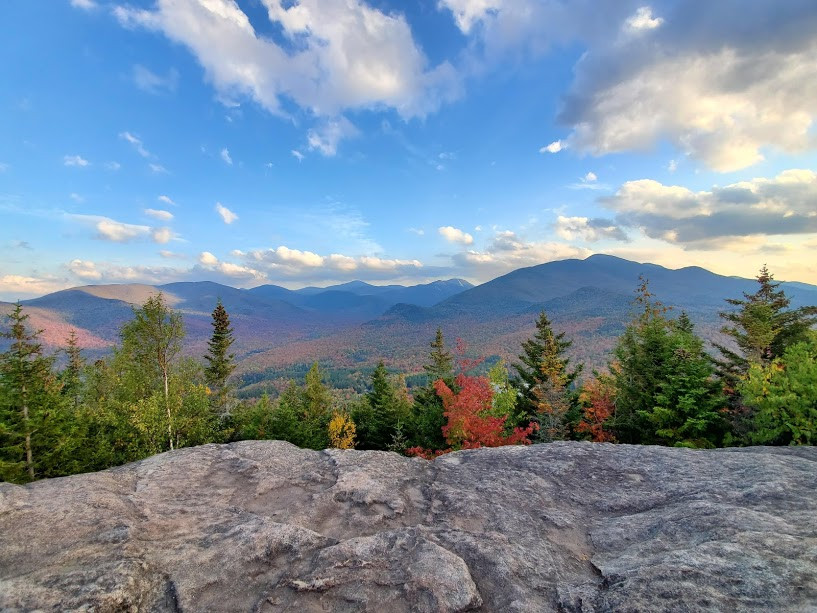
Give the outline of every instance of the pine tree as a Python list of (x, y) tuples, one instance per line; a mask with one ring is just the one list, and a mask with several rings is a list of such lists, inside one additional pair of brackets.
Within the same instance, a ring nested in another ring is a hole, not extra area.
[[(563, 356), (573, 343), (565, 339), (565, 333), (554, 334), (550, 321), (545, 312), (541, 311), (536, 322), (536, 331), (533, 337), (522, 343), (522, 352), (519, 356), (520, 362), (512, 365), (517, 374), (512, 381), (519, 393), (518, 407), (520, 414), (520, 426), (532, 421), (539, 422), (540, 412), (561, 403), (562, 399), (569, 404), (575, 404), (572, 399), (567, 398), (573, 383), (581, 372), (582, 365), (570, 369), (570, 359)], [(539, 433), (547, 435), (545, 431)]]
[(10, 348), (0, 356), (0, 479), (19, 482), (37, 479), (46, 463), (46, 456), (53, 452), (51, 436), (55, 420), (51, 419), (59, 409), (59, 387), (52, 371), (54, 360), (53, 356), (45, 356), (39, 338), (41, 330), (30, 332), (27, 328), (28, 315), (23, 313), (21, 304), (17, 303), (7, 318), (10, 330), (2, 332), (2, 337), (11, 340)]
[(215, 398), (214, 405), (220, 413), (224, 414), (227, 409), (227, 402), (230, 389), (228, 382), (229, 378), (236, 366), (234, 362), (235, 355), (229, 352), (230, 348), (234, 342), (233, 330), (230, 324), (229, 316), (220, 299), (212, 314), (212, 322), (213, 330), (211, 338), (208, 342), (208, 354), (204, 356), (208, 364), (205, 370), (205, 379)]

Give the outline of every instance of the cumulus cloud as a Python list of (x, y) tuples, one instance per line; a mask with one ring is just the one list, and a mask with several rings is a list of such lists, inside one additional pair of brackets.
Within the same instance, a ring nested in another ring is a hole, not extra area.
[(231, 165), (233, 164), (233, 161), (227, 148), (223, 148), (220, 153), (221, 158), (226, 164)]
[(555, 224), (555, 231), (558, 236), (568, 241), (579, 240), (587, 242), (595, 242), (600, 240), (609, 239), (620, 241), (628, 241), (628, 235), (613, 221), (608, 219), (583, 217), (579, 216), (569, 217), (559, 215)]
[(580, 44), (586, 49), (574, 69), (574, 77), (558, 119), (573, 130), (560, 147), (597, 155), (650, 148), (667, 140), (682, 152), (716, 170), (725, 172), (743, 168), (761, 160), (767, 147), (794, 154), (817, 146), (813, 130), (817, 95), (817, 12), (810, 0), (792, 0), (782, 12), (775, 3), (726, 0), (700, 7), (694, 3), (657, 1), (650, 6), (628, 0), (544, 2), (540, 0), (441, 0), (440, 5), (450, 10), (460, 28), (481, 43), (472, 45), (484, 63), (496, 63), (510, 52), (544, 53), (557, 45)]
[(372, 256), (354, 257), (336, 253), (327, 255), (322, 255), (309, 251), (293, 249), (283, 245), (273, 249), (255, 250), (242, 254), (247, 265), (265, 270), (269, 275), (285, 278), (316, 279), (347, 278), (351, 275), (361, 278), (386, 278), (413, 273), (422, 268), (422, 263), (417, 260), (389, 259)]
[(155, 243), (161, 244), (165, 244), (171, 241), (176, 235), (170, 228), (164, 227), (152, 229), (151, 234), (152, 238)]
[(215, 206), (215, 210), (220, 216), (225, 224), (231, 224), (237, 220), (239, 216), (218, 201)]
[(151, 153), (145, 148), (141, 140), (136, 136), (129, 132), (126, 131), (119, 134), (119, 137), (124, 140), (131, 144), (140, 156), (147, 158), (151, 157)]
[(212, 266), (216, 265), (219, 261), (217, 257), (210, 252), (204, 251), (199, 256), (199, 263), (205, 266)]
[(553, 142), (546, 146), (544, 146), (539, 149), (539, 153), (559, 153), (564, 147), (562, 140), (558, 140)]
[(446, 226), (438, 228), (439, 234), (444, 237), (447, 241), (464, 245), (468, 245), (473, 244), (474, 240), (472, 235), (452, 226)]
[(152, 94), (159, 94), (167, 92), (173, 92), (177, 89), (179, 74), (175, 69), (170, 69), (167, 75), (163, 76), (155, 73), (142, 65), (136, 64), (133, 68), (132, 78), (136, 86), (143, 91)]
[(120, 6), (113, 11), (122, 26), (145, 28), (159, 32), (188, 48), (204, 68), (207, 78), (223, 98), (250, 97), (272, 114), (286, 115), (281, 100), (287, 99), (318, 117), (338, 117), (346, 109), (391, 108), (405, 118), (422, 116), (437, 109), (443, 101), (452, 99), (459, 93), (459, 83), (454, 69), (448, 62), (432, 67), (414, 40), (408, 23), (402, 15), (379, 10), (360, 0), (337, 1), (333, 0), (262, 0), (270, 22), (264, 28), (279, 31), (283, 41), (258, 33), (237, 3), (231, 0), (160, 0), (152, 11)]
[(336, 155), (339, 142), (344, 139), (356, 136), (360, 133), (355, 126), (345, 118), (341, 118), (328, 121), (316, 129), (309, 130), (307, 138), (308, 140), (308, 146), (310, 150), (318, 150), (322, 155), (330, 157)]
[(120, 243), (124, 243), (149, 238), (160, 244), (164, 244), (177, 237), (169, 228), (152, 228), (146, 225), (132, 224), (119, 221), (107, 217), (95, 215), (69, 214), (67, 218), (91, 227), (96, 231), (96, 238), (103, 240)]
[(66, 285), (63, 281), (52, 278), (41, 278), (24, 275), (10, 274), (5, 275), (0, 275), (0, 295), (4, 300), (13, 301), (26, 296), (39, 296), (63, 289)]
[(160, 210), (148, 208), (144, 210), (144, 213), (149, 216), (162, 221), (169, 221), (174, 218), (173, 214), (168, 211), (164, 210)]
[(63, 159), (64, 165), (70, 167), (86, 167), (90, 165), (89, 161), (78, 155), (65, 155)]
[(786, 235), (817, 233), (817, 175), (814, 171), (793, 169), (782, 172), (772, 179), (757, 178), (703, 191), (693, 191), (681, 186), (668, 186), (653, 180), (642, 180), (627, 182), (612, 196), (601, 200), (604, 205), (617, 213), (616, 223), (622, 225), (639, 228), (648, 236), (693, 249), (720, 240), (731, 237)]
[(102, 273), (97, 268), (95, 262), (78, 259), (75, 259), (68, 263), (68, 268), (71, 273), (83, 280), (90, 281), (99, 281), (102, 277)]
[(462, 275), (484, 280), (492, 278), (519, 268), (567, 258), (584, 258), (593, 253), (589, 250), (569, 244), (550, 241), (528, 241), (511, 231), (497, 231), (492, 241), (483, 251), (469, 250), (463, 251), (452, 256), (453, 261), (459, 268)]
[(636, 12), (625, 21), (625, 27), (629, 30), (634, 31), (649, 30), (657, 28), (664, 22), (663, 18), (653, 16), (651, 7), (647, 6), (643, 6), (638, 8)]

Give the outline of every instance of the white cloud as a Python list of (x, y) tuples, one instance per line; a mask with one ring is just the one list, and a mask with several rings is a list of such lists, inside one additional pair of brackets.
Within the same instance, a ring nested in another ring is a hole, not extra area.
[(131, 144), (139, 154), (143, 157), (147, 158), (151, 157), (151, 153), (145, 148), (141, 140), (137, 137), (129, 132), (126, 131), (119, 134), (119, 137)]
[(133, 80), (138, 88), (148, 93), (155, 94), (159, 94), (165, 92), (173, 92), (177, 89), (179, 75), (175, 69), (170, 69), (166, 76), (158, 75), (142, 65), (136, 64), (133, 68)]
[(99, 281), (102, 277), (102, 273), (97, 268), (95, 263), (91, 261), (87, 261), (79, 259), (73, 259), (68, 265), (69, 271), (81, 279), (87, 281)]
[(0, 293), (6, 301), (13, 301), (25, 296), (39, 296), (57, 291), (65, 288), (65, 283), (59, 280), (51, 278), (40, 278), (23, 275), (11, 274), (0, 276)]
[(161, 195), (157, 197), (159, 201), (169, 205), (176, 206), (176, 203), (169, 196), (165, 195)]
[(473, 244), (474, 240), (472, 235), (452, 226), (439, 227), (438, 230), (439, 234), (445, 238), (449, 242), (462, 244), (467, 245)]
[(162, 250), (159, 251), (160, 256), (167, 259), (185, 259), (185, 255), (168, 250)]
[(564, 143), (560, 140), (552, 142), (548, 145), (544, 146), (539, 149), (539, 153), (559, 153), (564, 147)]
[(169, 174), (169, 171), (165, 167), (160, 164), (154, 163), (149, 163), (148, 166), (151, 171), (157, 174)]
[(176, 0), (159, 2), (154, 11), (118, 6), (113, 13), (124, 27), (141, 27), (157, 31), (189, 48), (204, 68), (207, 78), (224, 98), (233, 99), (240, 95), (250, 96), (271, 113), (286, 115), (280, 101), (285, 97), (319, 117), (336, 117), (345, 109), (392, 108), (405, 118), (423, 116), (457, 94), (459, 85), (453, 68), (447, 62), (432, 68), (414, 40), (409, 26), (403, 15), (382, 12), (359, 0), (305, 0), (295, 3), (284, 0), (263, 0), (270, 22), (265, 28), (280, 29), (281, 36), (294, 44), (280, 45), (270, 36), (260, 35), (237, 3), (229, 0)]
[(649, 237), (692, 248), (719, 243), (725, 245), (724, 238), (806, 234), (817, 233), (817, 173), (811, 170), (794, 169), (783, 172), (772, 179), (757, 178), (703, 191), (693, 191), (681, 186), (667, 186), (649, 179), (626, 182), (613, 196), (600, 200), (604, 205), (616, 212), (618, 224), (639, 228)]
[(205, 251), (199, 255), (199, 263), (205, 266), (215, 266), (219, 261), (216, 256), (209, 252)]
[[(585, 50), (573, 69), (574, 77), (557, 120), (573, 129), (561, 145), (582, 154), (602, 155), (633, 150), (652, 150), (658, 143), (669, 142), (681, 152), (718, 171), (730, 172), (761, 161), (767, 148), (793, 154), (817, 148), (815, 129), (817, 91), (817, 15), (810, 1), (789, 3), (784, 13), (775, 3), (728, 0), (708, 4), (694, 19), (685, 3), (656, 0), (653, 7), (615, 0), (549, 2), (540, 0), (440, 0), (440, 5), (450, 9), (461, 29), (470, 34), (472, 64), (499, 70), (509, 55), (525, 52), (535, 55), (576, 43)], [(622, 37), (622, 28), (631, 35)]]
[(72, 192), (69, 196), (71, 199), (78, 203), (80, 203), (84, 202), (84, 198), (80, 195)]
[(246, 263), (252, 267), (265, 269), (269, 275), (287, 278), (311, 279), (355, 276), (373, 278), (387, 278), (423, 268), (422, 263), (417, 260), (389, 259), (372, 256), (354, 257), (336, 253), (324, 256), (310, 251), (306, 251), (280, 246), (274, 249), (256, 250), (245, 253), (239, 252), (245, 259)]
[(162, 221), (169, 221), (173, 219), (173, 214), (168, 211), (148, 208), (144, 210), (144, 213), (149, 216)]
[(170, 228), (164, 227), (152, 229), (151, 234), (154, 242), (160, 244), (165, 244), (171, 241), (176, 235)]
[(669, 161), (669, 165), (668, 163), (667, 169), (670, 173), (674, 173), (677, 169), (678, 165), (678, 162), (674, 159)]
[(299, 162), (300, 163), (304, 158), (305, 157), (300, 151), (296, 150), (291, 150), (291, 155), (296, 158)]
[(308, 146), (310, 150), (317, 150), (324, 156), (332, 156), (336, 155), (339, 142), (343, 139), (350, 138), (358, 135), (359, 132), (355, 126), (344, 117), (342, 117), (326, 122), (317, 129), (309, 130), (307, 138), (308, 140)]
[(93, 10), (98, 6), (94, 0), (70, 0), (71, 7), (78, 8), (84, 10)]
[(220, 154), (221, 159), (227, 164), (232, 166), (233, 162), (229, 152), (227, 148), (223, 148), (220, 153)]
[(104, 165), (106, 169), (112, 171), (116, 171), (120, 169), (122, 165), (115, 161), (109, 161), (104, 164)]
[(555, 227), (556, 234), (561, 238), (568, 241), (580, 240), (586, 242), (594, 242), (605, 239), (610, 239), (620, 241), (628, 241), (627, 235), (614, 221), (606, 219), (590, 218), (578, 216), (569, 217), (558, 215)]
[(78, 155), (64, 155), (63, 161), (65, 166), (74, 167), (86, 167), (90, 165), (90, 162)]
[(463, 275), (482, 280), (486, 280), (519, 268), (567, 258), (584, 258), (591, 254), (590, 250), (559, 242), (533, 242), (527, 241), (512, 231), (499, 231), (485, 250), (481, 251), (471, 250), (463, 251), (452, 256), (454, 263), (459, 266)]
[(409, 228), (408, 231), (418, 236), (423, 236), (426, 232), (422, 229), (414, 228)]
[(150, 228), (147, 226), (123, 223), (107, 218), (103, 218), (96, 222), (95, 226), (98, 233), (98, 238), (115, 242), (127, 242), (145, 236), (150, 232)]
[(215, 209), (222, 219), (224, 223), (229, 225), (238, 220), (238, 215), (223, 205), (218, 201), (215, 206)]
[(642, 6), (630, 17), (625, 22), (625, 27), (632, 31), (651, 30), (659, 27), (664, 22), (663, 18), (653, 16), (651, 7), (647, 6)]
[(595, 182), (599, 179), (598, 178), (596, 174), (592, 172), (589, 172), (584, 176), (583, 181), (588, 182)]

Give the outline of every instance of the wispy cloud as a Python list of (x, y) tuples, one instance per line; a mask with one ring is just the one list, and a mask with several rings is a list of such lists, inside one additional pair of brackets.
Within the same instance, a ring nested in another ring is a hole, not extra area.
[(90, 162), (79, 155), (65, 155), (63, 158), (63, 162), (65, 166), (72, 167), (86, 167), (90, 165)]
[(231, 165), (233, 164), (233, 161), (227, 148), (223, 148), (220, 153), (221, 158), (226, 164)]
[(169, 196), (165, 195), (161, 195), (157, 197), (157, 200), (164, 203), (169, 205), (176, 206), (176, 202), (172, 200)]
[(142, 141), (136, 136), (129, 132), (126, 131), (119, 134), (120, 138), (130, 143), (141, 156), (147, 158), (152, 157), (151, 153), (145, 148)]
[(172, 93), (177, 89), (179, 75), (177, 70), (171, 68), (166, 76), (162, 76), (153, 72), (144, 66), (137, 64), (133, 67), (132, 77), (135, 84), (141, 90), (151, 94)]
[(228, 208), (219, 202), (217, 202), (215, 206), (215, 210), (220, 216), (225, 224), (231, 224), (240, 218), (236, 214)]
[(169, 221), (174, 218), (173, 214), (168, 211), (164, 210), (154, 209), (148, 208), (144, 210), (145, 214), (156, 219), (163, 221)]
[(169, 171), (165, 167), (160, 164), (154, 163), (149, 163), (148, 166), (151, 171), (156, 174), (169, 174)]

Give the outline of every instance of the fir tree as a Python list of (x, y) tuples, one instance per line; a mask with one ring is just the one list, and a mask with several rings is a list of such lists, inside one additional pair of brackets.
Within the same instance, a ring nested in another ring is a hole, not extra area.
[(29, 332), (27, 325), (28, 315), (23, 313), (21, 304), (17, 303), (7, 318), (10, 330), (2, 332), (2, 337), (11, 340), (10, 348), (0, 356), (0, 477), (6, 480), (20, 482), (37, 478), (46, 461), (45, 457), (53, 451), (52, 441), (48, 440), (54, 425), (53, 414), (59, 410), (59, 389), (52, 371), (54, 357), (45, 356), (39, 338), (41, 330)]
[(352, 417), (357, 427), (359, 447), (363, 449), (387, 449), (392, 443), (397, 430), (398, 423), (405, 421), (409, 414), (411, 407), (398, 391), (390, 379), (382, 359), (372, 373), (370, 392), (365, 395), (365, 403), (356, 410)]
[(208, 354), (204, 356), (208, 364), (205, 370), (205, 380), (215, 397), (214, 406), (223, 414), (227, 409), (227, 399), (230, 389), (228, 382), (229, 378), (236, 366), (234, 362), (235, 355), (229, 352), (230, 348), (234, 342), (233, 330), (230, 323), (229, 316), (220, 299), (212, 314), (212, 322), (213, 330), (211, 338), (208, 342)]
[(62, 386), (62, 393), (69, 401), (75, 410), (79, 408), (82, 383), (81, 378), (85, 363), (78, 342), (75, 330), (72, 328), (66, 341), (65, 353), (67, 358), (67, 363), (65, 368), (60, 375)]
[(582, 364), (573, 369), (569, 368), (570, 359), (563, 355), (573, 343), (564, 339), (565, 333), (554, 334), (550, 321), (545, 312), (541, 311), (536, 322), (536, 331), (533, 337), (522, 343), (522, 352), (519, 356), (520, 362), (512, 365), (517, 374), (512, 381), (519, 393), (518, 407), (521, 426), (532, 421), (538, 422), (544, 404), (552, 406), (563, 401), (574, 404), (566, 398), (573, 383), (582, 370)]
[(436, 380), (442, 380), (449, 388), (456, 389), (453, 368), (453, 357), (446, 349), (442, 330), (438, 327), (434, 339), (430, 344), (429, 362), (423, 366), (428, 378), (427, 383), (414, 394), (413, 414), (409, 437), (413, 446), (417, 446), (431, 449), (442, 449), (446, 444), (445, 438), (442, 433), (442, 428), (446, 422), (443, 403), (435, 388)]

